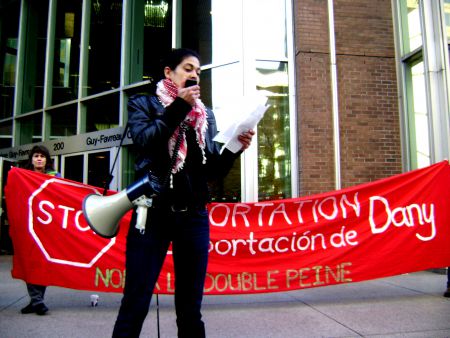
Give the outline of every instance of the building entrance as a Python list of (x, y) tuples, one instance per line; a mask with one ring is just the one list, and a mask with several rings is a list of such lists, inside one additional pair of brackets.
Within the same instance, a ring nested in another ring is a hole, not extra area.
[[(61, 173), (63, 177), (72, 180), (97, 187), (103, 188), (109, 179), (110, 172), (117, 150), (116, 146), (112, 148), (86, 152), (63, 155), (61, 157)], [(112, 181), (109, 186), (109, 189), (118, 190), (118, 167), (117, 163), (114, 169)]]

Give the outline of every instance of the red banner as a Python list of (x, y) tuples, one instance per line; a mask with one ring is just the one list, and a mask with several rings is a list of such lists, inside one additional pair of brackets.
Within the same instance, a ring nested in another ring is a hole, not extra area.
[[(254, 203), (217, 203), (209, 205), (211, 230), (210, 257), (205, 289), (205, 294), (229, 294), (274, 292), (360, 281), (434, 268), (450, 266), (450, 165), (445, 161), (428, 167), (370, 183), (332, 192), (307, 197)], [(90, 230), (81, 211), (82, 200), (87, 194), (100, 190), (94, 187), (21, 169), (14, 168), (9, 172), (6, 190), (7, 209), (15, 251), (12, 276), (32, 283), (95, 291), (122, 292), (125, 278), (124, 259), (126, 236), (131, 212), (122, 219), (118, 236), (112, 239), (101, 238)], [(158, 293), (173, 293), (174, 279), (170, 250), (156, 288)]]

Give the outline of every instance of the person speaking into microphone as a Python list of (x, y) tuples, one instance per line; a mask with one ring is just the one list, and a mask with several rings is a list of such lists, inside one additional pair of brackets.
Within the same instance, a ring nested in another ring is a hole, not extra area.
[(213, 112), (203, 104), (200, 98), (200, 56), (193, 49), (174, 49), (163, 62), (163, 78), (157, 83), (153, 94), (131, 96), (128, 103), (128, 120), (131, 136), (138, 153), (135, 164), (137, 179), (151, 172), (162, 180), (168, 174), (167, 186), (153, 201), (153, 205), (148, 210), (144, 233), (134, 227), (136, 220), (136, 209), (133, 213), (127, 237), (126, 258), (126, 278), (122, 301), (113, 331), (113, 337), (138, 337), (149, 309), (152, 294), (170, 244), (172, 248), (175, 277), (175, 306), (178, 337), (205, 337), (205, 327), (202, 318), (201, 309), (208, 258), (209, 238), (209, 225), (206, 205), (209, 201), (208, 180), (224, 177), (232, 167), (234, 160), (250, 145), (255, 132), (251, 130), (243, 132), (238, 138), (242, 145), (241, 151), (235, 154), (226, 149), (221, 153), (221, 145), (213, 141), (217, 128)]

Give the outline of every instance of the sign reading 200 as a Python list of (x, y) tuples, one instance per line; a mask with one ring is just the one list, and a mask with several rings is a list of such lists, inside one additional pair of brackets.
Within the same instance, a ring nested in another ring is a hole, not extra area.
[(53, 151), (59, 151), (64, 149), (64, 142), (58, 142), (54, 144), (53, 147)]

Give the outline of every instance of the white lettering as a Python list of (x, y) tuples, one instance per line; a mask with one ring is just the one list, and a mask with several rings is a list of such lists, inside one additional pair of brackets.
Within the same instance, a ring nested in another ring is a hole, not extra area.
[(263, 219), (263, 212), (265, 208), (269, 206), (273, 206), (273, 203), (256, 203), (253, 205), (260, 207), (261, 207), (259, 212), (258, 215), (258, 225), (261, 226), (264, 224)]
[(76, 209), (72, 208), (66, 206), (60, 205), (57, 207), (64, 210), (63, 215), (63, 219), (62, 228), (67, 230), (68, 218), (69, 211), (73, 211)]
[(271, 214), (269, 221), (269, 226), (271, 226), (273, 225), (273, 221), (276, 214), (281, 214), (284, 218), (284, 219), (288, 224), (292, 225), (292, 223), (287, 214), (285, 209), (285, 205), (284, 203), (280, 203)]
[[(328, 220), (332, 220), (335, 219), (338, 214), (338, 210), (337, 206), (336, 197), (330, 196), (332, 197), (329, 197), (320, 202), (319, 207), (319, 212), (324, 218)], [(323, 206), (327, 201), (331, 201), (332, 203), (332, 212), (330, 215), (326, 214), (324, 210), (323, 211)]]
[[(373, 196), (370, 198), (369, 223), (373, 234), (378, 234), (383, 233), (388, 230), (391, 224), (396, 227), (400, 228), (404, 226), (411, 228), (425, 225), (429, 226), (429, 236), (424, 236), (416, 232), (416, 237), (422, 241), (428, 241), (433, 239), (436, 235), (436, 228), (434, 210), (434, 204), (428, 205), (424, 203), (422, 205), (412, 204), (405, 207), (398, 207), (391, 210), (388, 199), (378, 196)], [(416, 226), (416, 218), (418, 224)]]
[(236, 256), (239, 250), (247, 251), (252, 255), (260, 253), (281, 253), (303, 251), (327, 250), (328, 243), (334, 247), (354, 246), (359, 243), (353, 239), (357, 237), (357, 232), (353, 230), (347, 232), (344, 225), (338, 232), (332, 234), (328, 237), (321, 233), (313, 233), (309, 230), (304, 232), (301, 236), (297, 236), (296, 232), (293, 232), (291, 236), (271, 237), (267, 237), (256, 239), (254, 237), (254, 233), (250, 231), (248, 239), (222, 239), (215, 242), (210, 241), (209, 252), (214, 252), (220, 255), (229, 255)]
[(82, 227), (79, 222), (79, 219), (82, 214), (83, 214), (82, 210), (78, 210), (75, 216), (75, 224), (78, 230), (82, 231), (83, 232), (88, 231), (90, 229), (89, 225)]
[(39, 210), (47, 216), (47, 219), (45, 220), (38, 216), (37, 218), (39, 222), (40, 222), (43, 224), (50, 224), (52, 221), (52, 217), (51, 213), (45, 210), (44, 207), (45, 206), (47, 205), (48, 206), (52, 209), (54, 210), (55, 208), (53, 204), (49, 201), (44, 201), (46, 200), (39, 202)]
[[(63, 229), (67, 229), (70, 224), (73, 224), (80, 231), (84, 232), (89, 230), (90, 228), (88, 225), (84, 226), (80, 223), (80, 218), (82, 214), (82, 210), (78, 210), (73, 214), (74, 208), (62, 205), (58, 205), (56, 206), (51, 202), (47, 200), (41, 200), (38, 205), (39, 211), (44, 215), (38, 215), (36, 218), (39, 222), (46, 225), (52, 223), (54, 219), (62, 221), (61, 226)], [(57, 208), (62, 211), (62, 215), (57, 212)], [(72, 220), (71, 215), (73, 215), (73, 221)]]
[[(229, 216), (231, 212), (229, 207), (225, 204), (217, 204), (212, 207), (209, 214), (209, 219), (210, 223), (212, 226), (223, 227), (227, 224), (229, 217)], [(222, 221), (221, 222), (217, 222), (214, 218), (215, 212), (217, 208), (225, 208), (225, 214)]]
[[(236, 227), (236, 216), (238, 215), (242, 216), (243, 219), (246, 227), (249, 227), (250, 225), (249, 221), (247, 217), (247, 213), (249, 213), (251, 209), (251, 207), (250, 205), (235, 203), (237, 204), (234, 204), (232, 219), (232, 226), (235, 227)], [(239, 211), (238, 209), (243, 209)]]

